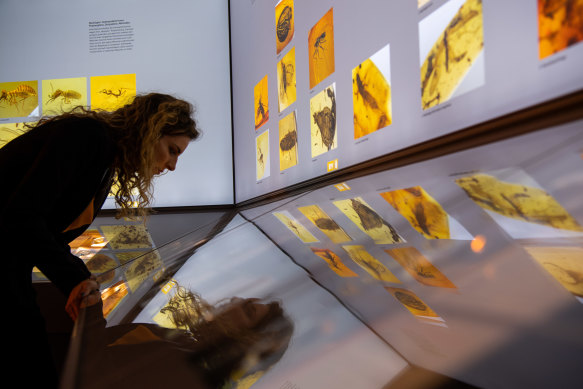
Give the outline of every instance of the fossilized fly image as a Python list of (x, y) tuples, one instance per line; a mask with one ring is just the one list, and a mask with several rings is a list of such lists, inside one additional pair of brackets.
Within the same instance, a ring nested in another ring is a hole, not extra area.
[(311, 249), (316, 255), (325, 260), (328, 265), (328, 267), (338, 275), (342, 277), (358, 277), (358, 275), (345, 265), (341, 260), (335, 253), (328, 249), (323, 249), (311, 247)]
[(308, 38), (309, 81), (310, 89), (314, 87), (335, 71), (334, 42), (333, 9), (331, 8), (312, 28), (309, 33)]
[(90, 78), (90, 93), (91, 109), (95, 110), (98, 109), (108, 111), (114, 111), (122, 107), (132, 101), (136, 95), (137, 88), (136, 85), (136, 74), (123, 74), (120, 75), (94, 76)]
[(374, 278), (380, 281), (394, 283), (402, 283), (386, 266), (373, 256), (361, 245), (344, 245), (343, 248), (354, 262), (362, 268)]
[(414, 247), (401, 247), (397, 248), (384, 250), (388, 254), (397, 262), (416, 280), (422, 284), (430, 286), (448, 288), (456, 288), (456, 286)]
[(354, 133), (354, 138), (356, 139), (388, 126), (392, 123), (391, 98), (390, 75), (390, 52), (388, 45), (356, 67), (352, 70)]
[(256, 179), (260, 180), (269, 176), (270, 174), (269, 147), (269, 129), (257, 136), (256, 141)]
[(268, 84), (268, 76), (266, 75), (254, 86), (254, 109), (255, 117), (254, 121), (256, 130), (269, 120)]
[(442, 103), (450, 99), (454, 94), (458, 95), (467, 92), (484, 84), (483, 67), (478, 68), (474, 73), (470, 72), (478, 58), (483, 59), (482, 55), (484, 44), (483, 38), (482, 5), (482, 0), (451, 0), (420, 22), (419, 29), (421, 67), (420, 71), (421, 83), (422, 109), (426, 109)]
[(57, 115), (71, 110), (77, 106), (87, 107), (88, 103), (87, 98), (87, 79), (83, 77), (78, 78), (58, 79), (42, 80), (42, 87), (43, 92), (42, 101), (43, 113), (48, 114), (53, 114)]
[(295, 48), (294, 46), (281, 60), (277, 66), (278, 94), (279, 111), (280, 113), (296, 101), (296, 93)]
[(539, 39), (539, 58), (543, 59), (551, 55), (583, 41), (583, 0), (538, 0), (538, 17)]
[[(18, 81), (14, 82), (6, 82), (0, 83), (0, 118), (22, 117), (26, 117), (32, 114), (36, 110), (38, 110), (38, 81)], [(37, 112), (34, 116), (40, 116), (40, 113)]]
[(357, 197), (352, 199), (334, 201), (333, 203), (355, 224), (378, 244), (388, 244), (401, 242), (405, 241), (389, 223), (388, 223), (361, 198)]
[(279, 149), (280, 171), (282, 171), (298, 164), (298, 149), (297, 144), (298, 140), (297, 129), (296, 111), (293, 111), (279, 121)]
[(292, 39), (295, 33), (294, 20), (294, 4), (293, 0), (282, 0), (275, 6), (275, 17), (276, 39), (276, 51), (278, 55), (288, 44)]
[(350, 236), (329, 216), (317, 205), (310, 205), (297, 208), (301, 213), (317, 227), (334, 243), (344, 243), (352, 240)]
[(279, 211), (272, 214), (287, 228), (304, 243), (309, 243), (318, 242), (318, 239), (311, 234), (304, 226), (287, 211)]
[(337, 148), (337, 133), (335, 83), (316, 94), (310, 101), (311, 127), (311, 152), (312, 158), (331, 150)]

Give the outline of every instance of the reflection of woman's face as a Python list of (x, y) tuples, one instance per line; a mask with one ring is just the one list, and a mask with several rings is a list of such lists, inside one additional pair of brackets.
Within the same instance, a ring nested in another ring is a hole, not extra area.
[(221, 316), (221, 320), (231, 323), (235, 328), (254, 328), (269, 312), (269, 305), (267, 304), (259, 303), (259, 299), (244, 299), (236, 298), (231, 300), (231, 304), (219, 313), (217, 316)]
[(178, 158), (178, 156), (184, 152), (191, 140), (187, 135), (163, 135), (158, 141), (154, 149), (154, 154), (153, 175), (161, 174), (167, 169), (171, 171), (175, 170)]

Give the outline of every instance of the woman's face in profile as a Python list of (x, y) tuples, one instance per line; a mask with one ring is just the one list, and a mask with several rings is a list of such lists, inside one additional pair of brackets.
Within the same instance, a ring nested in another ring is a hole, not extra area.
[(258, 299), (248, 299), (234, 298), (227, 306), (216, 314), (216, 317), (220, 316), (223, 321), (231, 323), (235, 328), (253, 328), (266, 317), (270, 310), (269, 304), (260, 303)]
[(158, 141), (154, 150), (154, 161), (152, 174), (157, 175), (161, 174), (166, 170), (174, 171), (175, 170), (178, 158), (185, 150), (189, 144), (191, 139), (185, 135), (163, 135)]

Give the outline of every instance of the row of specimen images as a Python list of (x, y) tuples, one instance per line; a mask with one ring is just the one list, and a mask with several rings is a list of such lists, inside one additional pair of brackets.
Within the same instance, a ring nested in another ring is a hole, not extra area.
[[(136, 96), (136, 74), (131, 74), (95, 76), (89, 78), (89, 94), (87, 77), (41, 80), (40, 84), (41, 88), (39, 92), (39, 80), (7, 82), (0, 83), (0, 118), (27, 117), (34, 116), (41, 117), (41, 106), (43, 115), (56, 115), (67, 111), (76, 106), (82, 106), (86, 107), (90, 104), (91, 109), (98, 110), (112, 111), (124, 105), (130, 99)], [(39, 95), (41, 97), (39, 108)]]
[[(86, 264), (91, 273), (96, 275), (100, 283), (103, 287), (102, 296), (104, 303), (104, 313), (106, 317), (116, 308), (123, 299), (131, 293), (135, 293), (142, 284), (150, 277), (158, 278), (159, 271), (163, 269), (163, 262), (154, 246), (151, 236), (144, 225), (140, 224), (131, 225), (106, 225), (89, 229), (69, 244), (72, 253), (82, 259)], [(34, 271), (34, 279), (45, 279), (44, 275), (38, 271)]]
[[(473, 202), (479, 206), (513, 239), (567, 238), (583, 238), (583, 228), (556, 199), (546, 191), (522, 169), (505, 169), (458, 178), (455, 182)], [(440, 204), (421, 186), (379, 193), (417, 232), (427, 239), (477, 240), (458, 222), (449, 215)], [(525, 243), (524, 248), (538, 264), (567, 290), (583, 302), (583, 263), (580, 259), (583, 252), (583, 248), (577, 246), (555, 247)], [(309, 205), (297, 208), (299, 212), (333, 243), (341, 244), (353, 261), (378, 280), (386, 282), (400, 282), (383, 264), (371, 255), (360, 245), (345, 245), (354, 239), (341, 226), (340, 220), (334, 220), (320, 205)], [(372, 240), (376, 244), (406, 243), (404, 239), (387, 220), (360, 196), (331, 202), (334, 206)], [(413, 247), (399, 247), (384, 250), (398, 262), (418, 281), (426, 285), (446, 287), (454, 287)], [(290, 231), (304, 243), (313, 244), (321, 241), (302, 222), (288, 211), (279, 211), (272, 214)], [(344, 265), (338, 255), (330, 250), (311, 247), (314, 253), (325, 260), (332, 271), (342, 277), (358, 276)], [(472, 250), (479, 252), (483, 247), (472, 246)]]

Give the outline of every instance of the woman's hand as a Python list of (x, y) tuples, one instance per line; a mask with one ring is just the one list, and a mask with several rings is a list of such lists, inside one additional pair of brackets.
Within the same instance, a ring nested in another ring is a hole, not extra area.
[(95, 276), (92, 275), (89, 279), (83, 281), (74, 288), (70, 294), (67, 302), (65, 308), (66, 311), (73, 320), (76, 321), (81, 308), (93, 305), (97, 303), (101, 300), (100, 285), (97, 281)]

